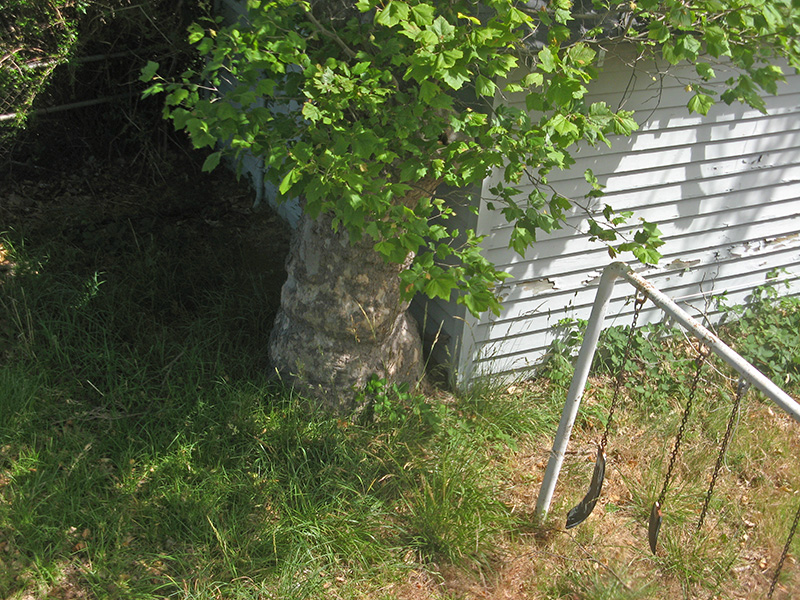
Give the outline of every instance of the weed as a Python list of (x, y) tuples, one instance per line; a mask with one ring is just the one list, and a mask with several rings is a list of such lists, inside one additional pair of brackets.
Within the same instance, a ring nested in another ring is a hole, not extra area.
[(389, 384), (386, 380), (374, 375), (368, 380), (364, 390), (356, 401), (357, 405), (365, 405), (365, 414), (373, 417), (376, 423), (385, 428), (394, 428), (403, 427), (408, 425), (421, 427), (436, 431), (442, 421), (443, 413), (446, 409), (444, 405), (435, 406), (420, 392), (415, 393), (409, 392), (409, 385), (405, 383), (395, 383)]
[(735, 348), (740, 354), (774, 380), (792, 389), (800, 382), (800, 299), (793, 297), (780, 297), (777, 289), (781, 283), (778, 279), (780, 273), (772, 272), (768, 275), (771, 283), (755, 288), (747, 305), (739, 306), (730, 306), (723, 295), (717, 301), (718, 306), (730, 320), (725, 329), (725, 337), (736, 341)]
[[(483, 385), (464, 395), (426, 394), (374, 378), (363, 392), (373, 414), (360, 422), (327, 417), (267, 376), (262, 347), (276, 301), (265, 294), (262, 276), (224, 268), (237, 259), (220, 248), (189, 261), (157, 237), (140, 236), (124, 268), (82, 262), (86, 257), (52, 244), (30, 244), (16, 235), (1, 243), (16, 267), (0, 284), (2, 358), (0, 383), (0, 597), (57, 596), (61, 585), (88, 596), (131, 598), (370, 598), (413, 597), (405, 591), (412, 574), (426, 574), (434, 597), (465, 597), (465, 581), (454, 581), (452, 572), (469, 573), (481, 593), (522, 597), (649, 598), (729, 597), (746, 583), (763, 592), (781, 549), (796, 503), (798, 441), (788, 422), (754, 399), (742, 408), (703, 532), (693, 531), (730, 408), (731, 384), (718, 364), (709, 365), (668, 494), (658, 556), (650, 556), (644, 531), (649, 510), (659, 491), (693, 366), (691, 349), (662, 326), (637, 331), (628, 367), (631, 373), (609, 442), (608, 480), (593, 516), (570, 536), (532, 524), (533, 507), (563, 400), (571, 353), (581, 337), (578, 327), (568, 334), (548, 380)], [(622, 330), (604, 335), (593, 391), (576, 425), (576, 443), (589, 444), (604, 426), (625, 338)], [(556, 513), (583, 494), (592, 463), (569, 457), (556, 499)], [(788, 559), (779, 590), (798, 585), (796, 564)], [(780, 328), (798, 318), (793, 305), (783, 305)], [(728, 327), (749, 327), (744, 316)], [(792, 366), (772, 359), (775, 369)]]

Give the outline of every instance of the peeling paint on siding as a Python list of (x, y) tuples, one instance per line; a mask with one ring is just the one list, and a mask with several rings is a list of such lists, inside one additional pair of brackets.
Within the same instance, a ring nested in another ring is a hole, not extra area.
[[(626, 90), (628, 67), (607, 57), (605, 71), (621, 74), (598, 79), (588, 99), (616, 105), (626, 93), (637, 114), (650, 117), (631, 138), (615, 138), (611, 148), (582, 148), (571, 171), (550, 173), (549, 182), (566, 197), (580, 198), (587, 192), (582, 172), (590, 167), (605, 186), (604, 202), (658, 224), (664, 235), (663, 257), (658, 267), (636, 266), (636, 270), (696, 317), (712, 321), (720, 315), (712, 298), (724, 293), (732, 303), (743, 303), (755, 287), (764, 285), (768, 273), (777, 268), (786, 269), (791, 294), (800, 295), (800, 75), (788, 75), (783, 95), (766, 97), (767, 115), (742, 107), (716, 106), (706, 119), (687, 113), (684, 86), (668, 85), (655, 95), (651, 86)], [(459, 363), (453, 365), (457, 382), (464, 385), (477, 375), (490, 373), (517, 377), (542, 359), (557, 332), (558, 321), (566, 317), (588, 319), (601, 271), (610, 261), (606, 249), (566, 230), (541, 237), (524, 260), (507, 247), (511, 227), (493, 212), (481, 209), (478, 230), (487, 234), (484, 247), (488, 258), (513, 276), (503, 287), (504, 307), (501, 315), (449, 320), (447, 329), (462, 340)], [(629, 323), (632, 287), (616, 285), (607, 323)], [(640, 324), (662, 320), (661, 312), (651, 308), (642, 313)], [(578, 212), (569, 217), (571, 226), (585, 230), (585, 216)], [(489, 185), (484, 185), (484, 200), (490, 200)], [(524, 98), (510, 100), (524, 108)], [(496, 181), (498, 174), (493, 174), (486, 182)]]
[(521, 285), (523, 289), (533, 295), (535, 295), (547, 291), (555, 289), (559, 289), (555, 281), (549, 278), (543, 278), (527, 283)]
[(727, 249), (730, 256), (739, 258), (749, 256), (756, 256), (777, 249), (782, 249), (800, 247), (800, 232), (795, 234), (787, 235), (774, 238), (767, 238), (734, 245)]

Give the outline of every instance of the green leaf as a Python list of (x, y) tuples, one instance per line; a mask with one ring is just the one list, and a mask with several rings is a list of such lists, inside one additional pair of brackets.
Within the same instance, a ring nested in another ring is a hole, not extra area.
[(709, 54), (714, 57), (718, 57), (726, 55), (730, 57), (731, 49), (728, 40), (728, 35), (722, 27), (712, 25), (707, 28), (704, 35), (704, 40), (706, 44), (706, 49)]
[(653, 265), (657, 264), (662, 255), (656, 249), (645, 247), (636, 247), (631, 250), (634, 255), (640, 262)]
[(705, 94), (697, 92), (688, 102), (688, 108), (690, 112), (696, 112), (702, 115), (707, 115), (710, 109), (714, 104), (715, 102), (713, 98)]
[(695, 67), (697, 73), (704, 81), (708, 81), (716, 77), (715, 71), (713, 69), (708, 63), (702, 62), (698, 62)]
[(411, 16), (415, 23), (421, 27), (427, 26), (433, 23), (434, 8), (431, 4), (421, 4), (415, 5), (410, 8)]
[(178, 105), (189, 96), (189, 91), (185, 88), (179, 88), (168, 94), (165, 100), (166, 105), (171, 106)]
[(539, 68), (547, 73), (551, 73), (557, 69), (557, 58), (549, 47), (545, 47), (538, 53), (539, 63)]
[(638, 123), (632, 118), (631, 113), (625, 113), (622, 111), (614, 116), (614, 133), (626, 136), (630, 136), (632, 132), (638, 130)]
[(143, 82), (147, 82), (151, 80), (155, 76), (156, 72), (160, 66), (158, 62), (150, 61), (141, 69), (139, 80)]
[(522, 85), (526, 87), (537, 87), (542, 85), (544, 81), (544, 77), (541, 73), (533, 72), (526, 75), (522, 80)]
[(441, 41), (445, 42), (453, 39), (456, 29), (447, 19), (440, 15), (435, 20), (430, 29), (437, 37)]
[(445, 301), (449, 300), (451, 294), (453, 289), (452, 281), (448, 278), (434, 276), (428, 281), (423, 290), (426, 295), (431, 298), (438, 297)]
[(323, 113), (313, 104), (310, 101), (303, 104), (302, 115), (307, 119), (313, 122), (319, 121), (323, 117)]
[(142, 93), (142, 97), (145, 98), (158, 93), (162, 93), (165, 89), (165, 86), (161, 83), (157, 83), (145, 89)]
[(293, 185), (297, 183), (302, 178), (302, 174), (299, 169), (300, 168), (295, 167), (285, 175), (279, 186), (279, 191), (282, 195), (286, 195)]
[(662, 47), (662, 54), (665, 60), (667, 60), (670, 64), (675, 65), (685, 58), (682, 48), (678, 48), (671, 42), (665, 42)]
[(579, 133), (577, 126), (572, 123), (562, 114), (557, 114), (549, 122), (553, 129), (562, 135), (575, 136)]
[(369, 11), (373, 9), (378, 4), (378, 0), (358, 0), (356, 3), (356, 7), (360, 12), (364, 13)]
[(191, 113), (187, 110), (183, 108), (178, 107), (173, 110), (170, 117), (173, 121), (175, 129), (178, 130), (184, 129), (188, 120), (191, 116)]
[(390, 0), (386, 6), (376, 14), (375, 23), (391, 28), (403, 21), (407, 21), (409, 16), (409, 6), (404, 2), (397, 0)]
[(272, 79), (264, 78), (266, 79), (260, 79), (256, 85), (255, 91), (259, 96), (266, 97), (272, 96), (274, 93), (276, 82)]
[(463, 67), (455, 67), (444, 71), (441, 75), (441, 80), (454, 90), (459, 90), (470, 79), (469, 72)]
[(427, 104), (430, 104), (432, 99), (441, 94), (441, 88), (436, 84), (425, 79), (420, 85), (419, 96), (421, 100)]
[(648, 27), (648, 38), (662, 44), (670, 38), (671, 34), (670, 30), (663, 21), (651, 21)]
[(676, 49), (679, 48), (682, 50), (682, 56), (686, 59), (691, 61), (696, 59), (701, 49), (701, 42), (693, 36), (688, 34), (681, 37), (676, 44)]
[(403, 246), (399, 240), (394, 239), (380, 241), (374, 245), (374, 249), (381, 254), (388, 260), (393, 263), (400, 264), (404, 262), (409, 253), (409, 250)]
[(476, 88), (476, 93), (480, 96), (485, 96), (490, 98), (494, 97), (496, 89), (496, 84), (491, 80), (481, 75), (477, 76), (475, 84)]
[(370, 62), (364, 61), (356, 64), (352, 69), (352, 75), (359, 76), (366, 72), (370, 65)]
[(581, 68), (586, 68), (593, 62), (596, 56), (596, 52), (591, 48), (585, 44), (579, 43), (568, 49), (567, 54), (571, 62)]
[(221, 152), (217, 151), (209, 155), (205, 160), (200, 171), (205, 172), (209, 172), (216, 168), (220, 162), (221, 156)]
[(188, 34), (188, 40), (190, 44), (194, 44), (202, 40), (205, 36), (205, 32), (201, 26), (197, 23), (193, 23), (187, 28)]
[(457, 14), (458, 19), (459, 18), (468, 20), (474, 24), (479, 26), (481, 25), (481, 21), (477, 18), (473, 16), (464, 14), (465, 13), (459, 12)]

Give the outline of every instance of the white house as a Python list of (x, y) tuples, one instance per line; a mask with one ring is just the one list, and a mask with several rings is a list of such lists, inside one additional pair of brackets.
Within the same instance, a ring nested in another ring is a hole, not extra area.
[[(610, 106), (634, 110), (640, 129), (629, 138), (614, 138), (612, 147), (583, 147), (575, 156), (577, 163), (567, 172), (550, 174), (549, 180), (562, 195), (581, 200), (589, 189), (582, 173), (589, 167), (605, 187), (606, 196), (600, 201), (658, 224), (666, 241), (659, 266), (638, 269), (648, 280), (682, 305), (691, 314), (706, 315), (713, 324), (717, 312), (711, 298), (725, 293), (731, 303), (742, 303), (756, 286), (765, 284), (770, 271), (786, 269), (779, 280), (791, 286), (780, 293), (800, 294), (800, 75), (789, 73), (779, 95), (767, 98), (767, 115), (741, 105), (716, 105), (706, 117), (689, 113), (687, 81), (696, 80), (693, 67), (673, 68), (658, 78), (620, 58), (606, 59), (601, 77), (590, 87), (591, 101), (605, 100)], [(439, 332), (439, 347), (434, 349), (434, 358), (450, 367), (457, 383), (464, 385), (477, 376), (489, 374), (519, 377), (540, 361), (556, 335), (558, 321), (566, 317), (586, 319), (590, 312), (599, 273), (611, 260), (605, 247), (567, 229), (542, 237), (523, 259), (507, 246), (511, 228), (497, 211), (487, 210), (485, 202), (501, 174), (497, 172), (483, 182), (479, 215), (465, 214), (464, 221), (486, 235), (485, 255), (513, 277), (499, 290), (504, 300), (503, 314), (474, 317), (457, 303), (423, 299), (414, 306), (417, 318), (424, 322), (429, 340)], [(609, 312), (621, 324), (629, 323), (631, 287), (618, 283)], [(587, 230), (585, 217), (576, 212), (569, 222), (583, 232)], [(495, 102), (508, 102), (524, 107), (524, 96), (497, 97)], [(650, 309), (639, 322), (661, 319), (658, 311)], [(725, 67), (715, 67), (722, 80)]]
[[(601, 202), (658, 224), (664, 235), (663, 257), (658, 267), (641, 267), (641, 273), (691, 313), (707, 316), (712, 323), (717, 313), (712, 298), (725, 293), (731, 303), (742, 303), (755, 287), (766, 283), (768, 272), (786, 269), (780, 280), (790, 283), (783, 293), (800, 294), (800, 75), (790, 73), (778, 96), (766, 98), (767, 115), (741, 105), (716, 105), (706, 117), (689, 113), (687, 83), (698, 79), (692, 66), (672, 67), (653, 78), (653, 64), (646, 68), (620, 56), (605, 59), (600, 77), (590, 88), (589, 102), (604, 100), (612, 107), (633, 110), (641, 128), (630, 137), (614, 138), (612, 147), (584, 147), (575, 155), (577, 162), (568, 172), (552, 173), (548, 180), (566, 197), (581, 200), (589, 188), (582, 175), (588, 167), (606, 188)], [(511, 229), (500, 213), (487, 209), (491, 189), (499, 180), (499, 171), (483, 181), (479, 212), (461, 211), (456, 227), (470, 226), (487, 236), (484, 244), (486, 257), (513, 276), (499, 291), (505, 301), (501, 315), (486, 314), (477, 319), (453, 301), (418, 299), (412, 309), (430, 341), (437, 340), (432, 358), (448, 367), (459, 385), (465, 385), (480, 375), (522, 376), (541, 360), (557, 333), (557, 322), (566, 317), (587, 319), (594, 299), (595, 283), (603, 267), (611, 261), (605, 247), (568, 228), (540, 239), (523, 259), (507, 246)], [(263, 167), (257, 159), (245, 159), (242, 170), (253, 180), (259, 202), (264, 197), (274, 205), (276, 191), (264, 184)], [(608, 314), (628, 323), (631, 288), (619, 283)], [(217, 0), (218, 10), (232, 20), (243, 12), (243, 0)], [(292, 224), (300, 215), (297, 205), (282, 204), (276, 208)], [(497, 95), (495, 101), (525, 106), (523, 95)], [(569, 225), (586, 232), (586, 217), (576, 212)], [(660, 319), (657, 310), (645, 311), (640, 322)], [(721, 81), (727, 78), (724, 65), (714, 65)]]

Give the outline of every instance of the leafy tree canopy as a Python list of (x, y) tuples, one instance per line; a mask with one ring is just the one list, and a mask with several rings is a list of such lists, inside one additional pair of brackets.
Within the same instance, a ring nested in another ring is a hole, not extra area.
[[(510, 245), (521, 254), (536, 241), (537, 232), (560, 228), (573, 202), (548, 187), (548, 172), (572, 166), (571, 153), (580, 143), (609, 144), (611, 135), (629, 135), (638, 127), (630, 112), (587, 100), (587, 85), (598, 76), (599, 49), (623, 42), (633, 46), (640, 58), (660, 58), (673, 65), (686, 61), (695, 64), (697, 76), (687, 108), (704, 115), (715, 102), (743, 102), (764, 111), (763, 92), (775, 93), (783, 74), (776, 57), (800, 67), (800, 5), (790, 0), (596, 0), (592, 6), (573, 6), (570, 0), (520, 3), (507, 0), (428, 2), (416, 0), (359, 0), (355, 3), (325, 1), (249, 0), (247, 14), (235, 25), (223, 26), (221, 19), (191, 26), (188, 35), (206, 61), (199, 72), (186, 72), (179, 82), (155, 77), (158, 65), (151, 62), (142, 72), (143, 81), (156, 80), (147, 93), (167, 92), (165, 114), (190, 135), (196, 148), (212, 148), (204, 167), (213, 170), (224, 154), (252, 153), (263, 158), (271, 178), (285, 197), (302, 197), (307, 215), (333, 214), (334, 227), (346, 230), (353, 240), (368, 236), (385, 259), (401, 264), (411, 252), (416, 258), (401, 275), (405, 293), (448, 298), (455, 289), (470, 312), (500, 309), (492, 287), (506, 276), (481, 255), (477, 233), (446, 227), (453, 210), (431, 192), (440, 184), (464, 189), (483, 180), (493, 168), (503, 170), (503, 183), (494, 187), (492, 203), (514, 226)], [(622, 235), (619, 229), (630, 215), (608, 208), (590, 219), (589, 235), (608, 244), (611, 254), (628, 250), (645, 263), (658, 260), (659, 230), (646, 222), (631, 235)], [(718, 86), (713, 64), (719, 59), (729, 62), (740, 74)], [(494, 101), (497, 94), (525, 93), (527, 112)], [(589, 196), (602, 196), (602, 186), (588, 170)]]

